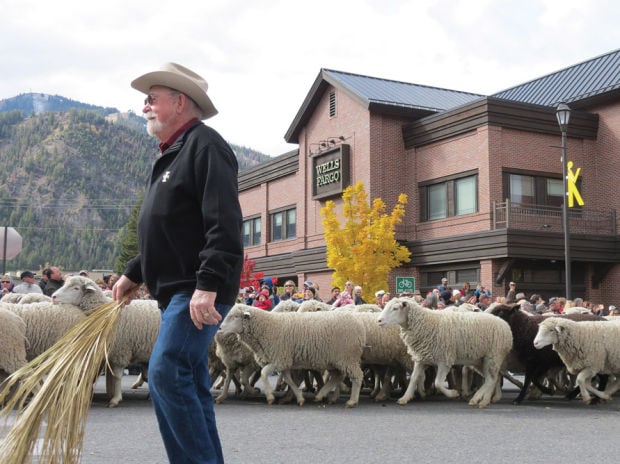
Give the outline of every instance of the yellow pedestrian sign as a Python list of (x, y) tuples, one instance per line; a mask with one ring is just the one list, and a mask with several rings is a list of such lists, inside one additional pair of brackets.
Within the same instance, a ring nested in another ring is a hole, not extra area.
[(581, 168), (577, 168), (575, 173), (572, 169), (573, 165), (573, 161), (568, 161), (567, 187), (568, 207), (574, 207), (575, 200), (579, 206), (583, 206), (584, 202), (577, 187), (577, 183), (580, 173)]

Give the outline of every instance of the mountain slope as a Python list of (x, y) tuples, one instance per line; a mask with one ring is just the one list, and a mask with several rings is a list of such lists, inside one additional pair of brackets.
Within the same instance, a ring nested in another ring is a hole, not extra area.
[[(131, 209), (137, 202), (157, 152), (157, 141), (145, 133), (143, 119), (131, 114), (121, 114), (103, 109), (71, 109), (65, 112), (44, 111), (26, 118), (22, 109), (2, 112), (0, 106), (0, 162), (4, 168), (0, 170), (0, 226), (15, 227), (23, 238), (23, 251), (6, 266), (11, 269), (31, 269), (37, 271), (48, 263), (68, 269), (112, 269), (118, 252), (120, 231), (126, 225)], [(241, 171), (271, 158), (248, 148), (233, 146)]]

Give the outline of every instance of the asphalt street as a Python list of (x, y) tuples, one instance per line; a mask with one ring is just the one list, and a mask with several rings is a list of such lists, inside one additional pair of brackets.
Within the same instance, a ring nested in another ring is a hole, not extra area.
[[(378, 404), (363, 394), (359, 407), (352, 409), (344, 409), (344, 396), (336, 405), (315, 404), (309, 399), (302, 408), (294, 404), (268, 406), (261, 395), (244, 401), (231, 394), (226, 402), (216, 406), (218, 425), (223, 444), (226, 462), (230, 464), (296, 463), (305, 464), (411, 462), (432, 464), (469, 463), (561, 463), (594, 462), (601, 464), (618, 462), (618, 432), (620, 424), (620, 396), (605, 404), (588, 406), (578, 401), (569, 402), (560, 397), (546, 397), (517, 406), (510, 404), (518, 390), (510, 385), (506, 387), (501, 401), (481, 410), (469, 406), (465, 401), (437, 396), (423, 400), (415, 400), (405, 406), (396, 405), (395, 398)], [(124, 376), (124, 401), (115, 409), (106, 408), (103, 376), (97, 383), (92, 407), (89, 413), (81, 463), (86, 464), (132, 463), (168, 463), (160, 438), (146, 385), (137, 390), (130, 389), (134, 376)]]

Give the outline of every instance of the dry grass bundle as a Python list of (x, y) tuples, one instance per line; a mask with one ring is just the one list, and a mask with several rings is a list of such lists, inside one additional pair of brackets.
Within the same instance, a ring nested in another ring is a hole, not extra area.
[(0, 394), (0, 405), (5, 403), (0, 416), (7, 416), (17, 407), (16, 419), (8, 433), (0, 444), (0, 456), (3, 464), (23, 464), (31, 460), (34, 446), (37, 441), (43, 418), (48, 420), (41, 446), (37, 451), (38, 463), (63, 464), (78, 463), (81, 451), (87, 416), (92, 400), (94, 383), (98, 377), (102, 363), (107, 355), (107, 346), (125, 301), (107, 303), (93, 310), (86, 319), (75, 326), (48, 350), (10, 376)]

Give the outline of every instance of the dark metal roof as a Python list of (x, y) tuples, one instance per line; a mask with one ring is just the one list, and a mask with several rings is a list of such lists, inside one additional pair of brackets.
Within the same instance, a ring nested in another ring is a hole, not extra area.
[(527, 103), (549, 106), (555, 106), (561, 101), (568, 103), (590, 101), (597, 96), (609, 92), (620, 90), (620, 49), (619, 49), (558, 71), (497, 93), (493, 95), (494, 97)]
[(483, 96), (482, 95), (421, 85), (359, 75), (327, 69), (323, 69), (323, 76), (334, 85), (348, 90), (369, 104), (374, 103), (385, 105), (392, 105), (439, 112), (470, 102)]
[(401, 116), (414, 120), (471, 102), (485, 96), (477, 94), (377, 78), (322, 68), (314, 83), (285, 136), (285, 140), (291, 143), (296, 143), (299, 132), (310, 116), (325, 90), (330, 85), (342, 90), (370, 111)]

